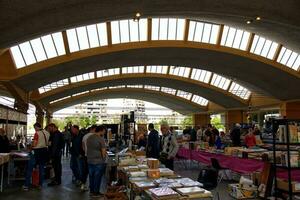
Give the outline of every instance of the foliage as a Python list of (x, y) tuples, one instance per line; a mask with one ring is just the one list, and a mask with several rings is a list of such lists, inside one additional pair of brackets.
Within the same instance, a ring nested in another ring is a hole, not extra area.
[(92, 125), (97, 123), (98, 119), (96, 115), (94, 115), (89, 117), (85, 116), (78, 116), (80, 117), (74, 116), (70, 116), (66, 117), (62, 120), (55, 119), (51, 120), (57, 125), (60, 130), (64, 130), (64, 127), (70, 122), (79, 126), (82, 128), (88, 127)]
[(193, 121), (191, 116), (186, 116), (188, 117), (185, 117), (183, 121), (182, 120), (181, 125), (183, 129), (187, 127), (191, 127), (193, 125)]
[(222, 125), (220, 116), (214, 116), (211, 120), (211, 124), (217, 128), (219, 130), (225, 130), (225, 128), (223, 124)]

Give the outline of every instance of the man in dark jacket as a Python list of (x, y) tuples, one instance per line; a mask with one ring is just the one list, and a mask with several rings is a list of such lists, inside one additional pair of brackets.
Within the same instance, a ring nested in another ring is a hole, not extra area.
[(79, 133), (79, 128), (77, 125), (73, 125), (71, 128), (72, 138), (71, 143), (72, 145), (70, 151), (71, 155), (70, 166), (72, 170), (74, 178), (75, 178), (74, 182), (78, 185), (82, 184), (81, 183), (80, 170), (80, 156), (82, 144), (82, 138)]
[(0, 153), (8, 153), (9, 151), (9, 141), (7, 135), (5, 134), (5, 130), (2, 128), (0, 128)]
[(50, 143), (49, 150), (50, 158), (52, 162), (52, 168), (53, 166), (55, 176), (53, 181), (48, 184), (48, 186), (52, 186), (59, 185), (61, 184), (62, 168), (61, 158), (62, 156), (62, 151), (64, 147), (64, 139), (63, 135), (58, 129), (55, 124), (51, 123), (53, 124), (49, 124), (50, 135), (49, 142)]
[(241, 128), (240, 124), (237, 123), (233, 129), (230, 133), (230, 136), (232, 141), (232, 145), (235, 147), (241, 146), (241, 142), (240, 137), (241, 135), (240, 126)]
[(146, 149), (146, 156), (149, 158), (159, 158), (159, 136), (158, 131), (154, 129), (154, 126), (151, 122), (148, 126), (148, 129), (150, 132), (148, 136), (148, 139)]

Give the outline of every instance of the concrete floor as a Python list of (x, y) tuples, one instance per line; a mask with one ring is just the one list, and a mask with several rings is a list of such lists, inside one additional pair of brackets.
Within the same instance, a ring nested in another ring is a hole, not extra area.
[[(64, 158), (63, 161), (63, 172), (62, 185), (54, 187), (47, 187), (45, 183), (44, 188), (40, 191), (36, 190), (24, 191), (22, 190), (22, 186), (23, 182), (21, 181), (13, 182), (11, 186), (5, 188), (3, 192), (4, 193), (0, 193), (0, 199), (7, 200), (67, 200), (78, 200), (89, 199), (89, 192), (82, 193), (76, 186), (72, 184), (71, 180), (72, 176), (72, 173), (69, 167), (69, 160)], [(197, 163), (188, 164), (188, 169), (179, 163), (175, 163), (175, 171), (182, 176), (191, 178), (195, 180), (197, 179), (199, 172), (199, 167)], [(218, 191), (221, 200), (229, 200), (233, 199), (228, 195), (227, 189), (228, 181), (225, 181), (220, 183), (216, 189), (212, 192), (215, 193)]]

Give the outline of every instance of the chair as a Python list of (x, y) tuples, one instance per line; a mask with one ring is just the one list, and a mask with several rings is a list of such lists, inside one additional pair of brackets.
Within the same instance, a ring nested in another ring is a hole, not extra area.
[[(225, 168), (221, 167), (218, 160), (214, 158), (211, 158), (211, 163), (213, 168), (217, 170), (218, 174), (218, 183), (220, 183), (224, 177), (224, 174), (228, 180), (228, 177), (226, 173), (226, 170), (228, 170), (228, 168)], [(218, 172), (222, 172), (221, 175), (220, 177), (220, 173)]]

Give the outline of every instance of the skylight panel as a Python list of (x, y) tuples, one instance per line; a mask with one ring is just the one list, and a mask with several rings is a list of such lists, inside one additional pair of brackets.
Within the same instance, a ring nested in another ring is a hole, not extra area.
[(232, 82), (231, 86), (229, 90), (229, 92), (241, 98), (246, 100), (249, 99), (251, 92), (246, 88), (242, 86), (235, 82)]
[(35, 56), (32, 50), (31, 44), (28, 42), (23, 42), (25, 43), (21, 43), (19, 46), (25, 60), (26, 65), (29, 65), (34, 63), (37, 62), (35, 58)]
[(103, 88), (92, 89), (91, 92), (93, 92), (105, 90), (108, 88), (106, 87), (101, 87)]
[(144, 88), (150, 90), (159, 91), (160, 89), (160, 87), (159, 86), (145, 85)]
[(56, 32), (58, 33), (53, 33), (52, 36), (52, 38), (54, 42), (54, 46), (56, 50), (57, 55), (55, 56), (60, 55), (58, 56), (66, 54), (64, 44), (63, 37), (61, 32)]
[(47, 59), (47, 56), (44, 50), (43, 44), (42, 43), (41, 38), (36, 38), (38, 39), (34, 39), (30, 41), (30, 42), (32, 46), (32, 48), (34, 52), (37, 62), (39, 62)]
[(271, 41), (257, 35), (255, 35), (253, 41), (250, 52), (267, 58), (269, 59), (273, 59), (275, 53), (278, 46), (278, 43)]
[(134, 66), (132, 67), (123, 67), (122, 70), (122, 74), (138, 73), (144, 73), (144, 66)]
[(50, 104), (52, 104), (66, 99), (71, 98), (71, 96), (67, 96), (65, 97), (51, 101)]
[(192, 94), (191, 93), (180, 90), (177, 91), (177, 96), (184, 98), (188, 100), (190, 100), (192, 96)]
[(190, 100), (193, 102), (203, 106), (207, 106), (208, 104), (208, 100), (202, 97), (197, 95), (193, 95), (192, 99)]
[(77, 27), (66, 31), (70, 50), (70, 52), (75, 52), (81, 50), (107, 45), (107, 32), (106, 23), (101, 23), (97, 24), (94, 24), (86, 26)]
[(250, 35), (250, 33), (246, 31), (241, 30), (227, 26), (224, 26), (221, 42), (221, 45), (224, 46), (230, 47), (243, 50), (246, 50), (248, 42)]
[(147, 66), (146, 72), (149, 73), (156, 73), (163, 74), (167, 74), (168, 68), (168, 66)]
[(176, 89), (165, 87), (161, 87), (161, 92), (173, 95), (177, 94), (176, 93)]
[(143, 85), (127, 85), (127, 88), (143, 88)]
[(39, 93), (41, 94), (54, 89), (67, 85), (69, 85), (69, 83), (68, 79), (65, 79), (55, 82), (49, 84), (41, 87), (39, 89)]
[(230, 83), (230, 79), (228, 79), (219, 75), (215, 74), (213, 74), (212, 81), (211, 80), (211, 85), (215, 86), (224, 90), (227, 90), (229, 86)]
[(54, 40), (53, 41), (53, 36), (51, 35), (47, 35), (42, 37), (41, 38), (42, 42), (43, 42), (46, 53), (48, 59), (51, 58), (56, 57), (58, 54), (57, 50), (53, 42)]
[(216, 44), (219, 30), (219, 25), (201, 22), (191, 21), (190, 22), (188, 37), (188, 41), (202, 42), (205, 43)]
[(14, 59), (14, 60), (16, 67), (17, 68), (21, 68), (25, 66), (26, 66), (26, 64), (24, 60), (20, 50), (19, 47), (20, 46), (13, 46), (15, 47), (11, 47), (10, 50)]
[(94, 79), (95, 78), (94, 73), (95, 72), (89, 72), (91, 73), (87, 73), (80, 75), (76, 75), (78, 76), (71, 77), (71, 83), (74, 83), (83, 81), (91, 79)]
[(213, 73), (205, 70), (198, 69), (194, 69), (192, 70), (191, 79), (206, 83), (208, 83), (212, 74)]
[(185, 67), (170, 66), (170, 70), (169, 74), (179, 76), (188, 78), (190, 73), (191, 68)]
[(153, 18), (152, 21), (152, 40), (183, 40), (184, 38), (184, 33), (185, 21), (184, 19), (170, 18)]
[(277, 62), (278, 62), (291, 68), (295, 70), (299, 70), (300, 66), (300, 57), (298, 53), (294, 52), (291, 50), (284, 47), (283, 46), (278, 57)]
[(80, 92), (72, 95), (73, 97), (76, 96), (82, 95), (90, 92), (88, 91), (83, 91), (85, 92)]
[(109, 89), (114, 89), (125, 88), (127, 86), (123, 85), (119, 85), (121, 86), (110, 86)]
[(112, 21), (111, 23), (112, 43), (113, 44), (124, 43), (141, 41), (145, 41), (147, 38), (147, 19), (141, 19), (137, 21), (132, 20), (128, 20)]
[(120, 68), (112, 68), (114, 69), (109, 69), (101, 70), (97, 71), (97, 76), (98, 78), (108, 76), (116, 75), (120, 74)]

